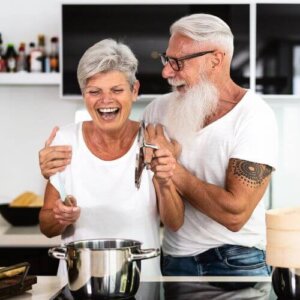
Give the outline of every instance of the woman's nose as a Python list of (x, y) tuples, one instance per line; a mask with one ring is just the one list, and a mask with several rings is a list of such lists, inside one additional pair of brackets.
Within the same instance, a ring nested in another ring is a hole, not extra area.
[(113, 98), (111, 93), (103, 93), (102, 98), (101, 96), (101, 101), (104, 103), (108, 103), (112, 102), (112, 98)]

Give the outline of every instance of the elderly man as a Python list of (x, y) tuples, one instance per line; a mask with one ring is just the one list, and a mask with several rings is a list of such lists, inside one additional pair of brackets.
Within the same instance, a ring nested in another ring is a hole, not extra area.
[[(230, 65), (233, 53), (233, 35), (227, 24), (217, 17), (205, 14), (196, 14), (181, 18), (170, 27), (171, 35), (166, 53), (161, 56), (163, 65), (162, 75), (173, 88), (173, 92), (155, 100), (146, 108), (144, 119), (149, 123), (163, 125), (168, 136), (182, 144), (182, 151), (178, 159), (172, 180), (184, 200), (185, 206), (184, 225), (176, 232), (172, 232), (166, 228), (163, 243), (163, 275), (269, 275), (270, 271), (265, 262), (265, 219), (263, 197), (271, 177), (271, 173), (276, 165), (277, 133), (276, 122), (272, 111), (260, 97), (249, 90), (245, 90), (232, 81), (230, 74)], [(149, 132), (153, 142), (157, 141), (167, 143), (172, 151), (173, 144), (164, 138), (162, 127), (150, 125)], [(151, 168), (156, 168), (154, 159)]]
[[(169, 148), (177, 159), (176, 165), (171, 179), (183, 199), (185, 206), (184, 224), (175, 232), (165, 228), (163, 243), (163, 258), (162, 271), (164, 275), (206, 276), (219, 275), (270, 275), (270, 270), (265, 261), (265, 222), (263, 196), (270, 180), (271, 174), (276, 165), (277, 135), (276, 121), (272, 111), (258, 95), (237, 85), (230, 77), (230, 65), (233, 53), (233, 35), (227, 24), (217, 17), (205, 14), (195, 14), (180, 19), (171, 26), (171, 35), (166, 53), (162, 55), (163, 70), (162, 75), (173, 88), (173, 92), (162, 96), (150, 103), (145, 112), (144, 118), (147, 123), (154, 124), (148, 126), (149, 141)], [(40, 152), (40, 163), (42, 172), (46, 177), (62, 169), (69, 159), (70, 153), (65, 146), (58, 149), (47, 147)], [(155, 155), (151, 163), (152, 169), (157, 172), (163, 166), (157, 166)], [(176, 140), (183, 146), (179, 155), (177, 148), (172, 139)]]

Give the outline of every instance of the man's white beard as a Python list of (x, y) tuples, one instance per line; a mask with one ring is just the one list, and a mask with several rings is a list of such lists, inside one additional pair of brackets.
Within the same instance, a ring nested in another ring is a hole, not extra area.
[[(175, 90), (174, 93), (175, 98), (170, 101), (166, 117), (166, 125), (168, 134), (171, 138), (176, 140), (180, 143), (182, 147), (189, 147), (193, 141), (198, 131), (204, 127), (205, 120), (215, 112), (218, 104), (218, 92), (214, 85), (207, 80), (202, 78), (197, 86), (190, 88), (186, 93), (182, 94)], [(173, 81), (169, 80), (170, 84), (174, 85)]]

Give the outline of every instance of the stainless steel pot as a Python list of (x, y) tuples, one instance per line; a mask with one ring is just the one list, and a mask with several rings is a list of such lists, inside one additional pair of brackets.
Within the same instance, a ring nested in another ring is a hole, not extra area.
[(79, 299), (101, 297), (101, 299), (114, 299), (121, 298), (126, 299), (134, 296), (138, 289), (140, 280), (141, 264), (141, 260), (156, 257), (160, 253), (159, 249), (141, 249), (141, 242), (133, 240), (119, 239), (94, 239), (90, 240), (82, 240), (69, 243), (62, 247), (50, 248), (49, 255), (55, 258), (66, 260), (68, 272), (68, 282), (69, 288), (74, 297)]

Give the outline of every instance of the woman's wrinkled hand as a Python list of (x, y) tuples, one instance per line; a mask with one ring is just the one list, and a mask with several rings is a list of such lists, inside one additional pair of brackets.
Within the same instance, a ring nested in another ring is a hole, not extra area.
[(71, 146), (67, 145), (55, 146), (50, 146), (59, 128), (55, 127), (52, 131), (49, 137), (45, 143), (45, 147), (39, 151), (39, 163), (41, 172), (45, 179), (50, 179), (48, 178), (56, 173), (64, 170), (69, 163), (70, 165), (72, 154), (72, 150)]
[(55, 219), (62, 225), (68, 226), (76, 222), (76, 221), (79, 217), (81, 212), (80, 207), (76, 206), (69, 206), (64, 204), (61, 200), (62, 199), (58, 199), (57, 201), (56, 199), (53, 209), (53, 214)]

